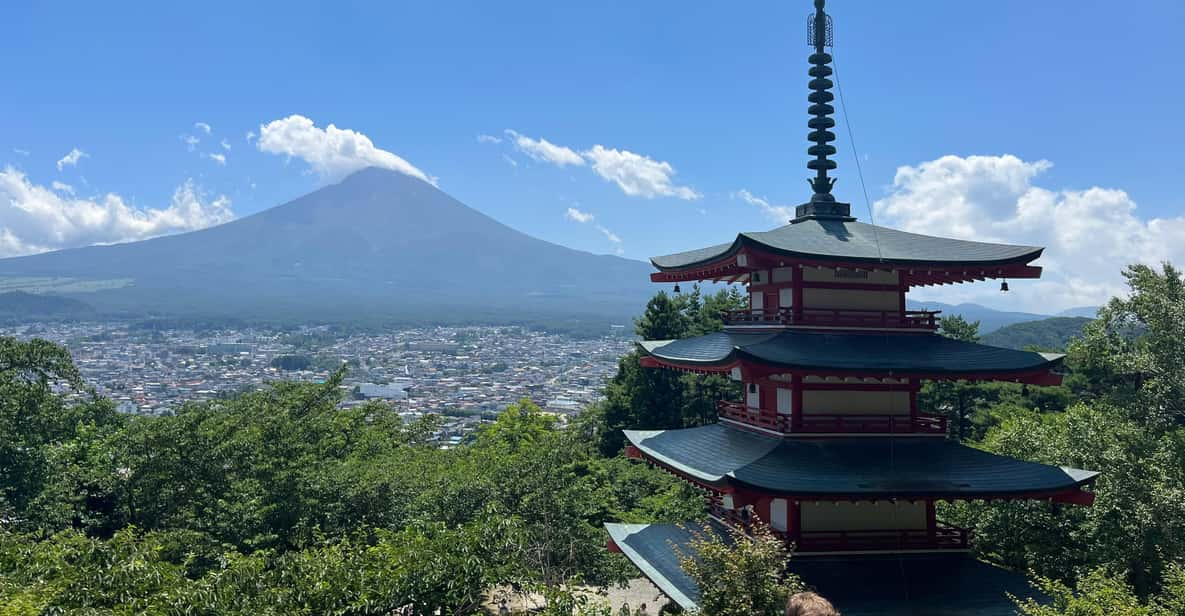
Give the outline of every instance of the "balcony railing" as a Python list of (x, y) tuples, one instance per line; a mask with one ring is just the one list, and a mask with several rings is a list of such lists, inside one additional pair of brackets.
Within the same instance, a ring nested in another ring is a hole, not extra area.
[(901, 550), (966, 550), (969, 544), (969, 530), (939, 523), (933, 531), (924, 529), (908, 530), (883, 530), (805, 531), (801, 533), (797, 541), (797, 549), (801, 552), (809, 552)]
[(908, 415), (866, 414), (804, 414), (797, 432), (810, 433), (882, 433), (895, 434), (912, 433), (943, 434), (947, 433), (947, 418), (940, 416), (921, 414), (913, 418)]
[(751, 409), (741, 402), (722, 400), (717, 403), (719, 416), (747, 424), (783, 433), (790, 432), (789, 416), (781, 415), (772, 415), (760, 409)]
[(880, 310), (804, 308), (796, 315), (792, 308), (781, 308), (768, 310), (754, 309), (726, 311), (721, 315), (726, 325), (757, 325), (780, 326), (796, 325), (871, 328), (898, 328), (932, 330), (936, 329), (938, 311), (884, 311)]
[(748, 408), (743, 402), (722, 400), (717, 403), (719, 417), (782, 433), (825, 434), (946, 434), (948, 426), (947, 418), (923, 413), (916, 416), (879, 414), (803, 414), (799, 425), (795, 428), (790, 415), (772, 414), (766, 410)]

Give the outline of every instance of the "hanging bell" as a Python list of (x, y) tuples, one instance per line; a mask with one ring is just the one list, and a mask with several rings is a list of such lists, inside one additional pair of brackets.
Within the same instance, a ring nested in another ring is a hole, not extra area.
[(1001, 284), (1000, 291), (1001, 293), (1005, 293), (1009, 291), (1009, 287), (1008, 283), (1005, 279)]

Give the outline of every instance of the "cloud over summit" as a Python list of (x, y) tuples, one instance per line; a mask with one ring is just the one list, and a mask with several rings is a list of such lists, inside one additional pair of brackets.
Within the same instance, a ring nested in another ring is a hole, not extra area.
[(374, 166), (398, 171), (434, 184), (436, 180), (403, 158), (389, 151), (377, 148), (369, 137), (357, 131), (339, 128), (332, 124), (322, 128), (317, 127), (311, 119), (300, 115), (292, 115), (260, 126), (255, 144), (260, 151), (300, 159), (307, 163), (311, 170), (327, 180), (336, 180), (366, 167)]

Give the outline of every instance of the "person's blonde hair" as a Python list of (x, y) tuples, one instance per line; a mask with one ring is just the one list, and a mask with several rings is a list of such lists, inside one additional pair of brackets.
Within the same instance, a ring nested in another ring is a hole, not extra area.
[(789, 597), (784, 616), (840, 616), (840, 614), (828, 600), (813, 592), (802, 592)]

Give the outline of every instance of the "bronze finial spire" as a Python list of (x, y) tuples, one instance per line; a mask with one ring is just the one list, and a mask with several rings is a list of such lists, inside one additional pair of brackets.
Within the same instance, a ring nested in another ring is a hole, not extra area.
[(806, 152), (814, 158), (807, 163), (807, 168), (816, 171), (816, 176), (809, 181), (814, 192), (809, 203), (797, 207), (795, 222), (813, 218), (851, 219), (849, 204), (837, 203), (831, 192), (836, 180), (828, 176), (828, 171), (837, 168), (836, 162), (827, 158), (836, 153), (836, 148), (829, 143), (836, 140), (836, 134), (829, 129), (835, 128), (835, 120), (830, 116), (836, 111), (830, 103), (835, 99), (830, 90), (834, 84), (828, 77), (834, 72), (830, 65), (832, 58), (825, 48), (833, 45), (833, 34), (831, 18), (824, 10), (825, 0), (814, 0), (816, 12), (808, 18), (808, 43), (815, 48), (809, 59), (812, 65), (808, 72), (811, 77), (809, 84), (811, 91), (807, 99), (811, 104), (808, 109), (810, 115), (808, 140), (814, 143)]

